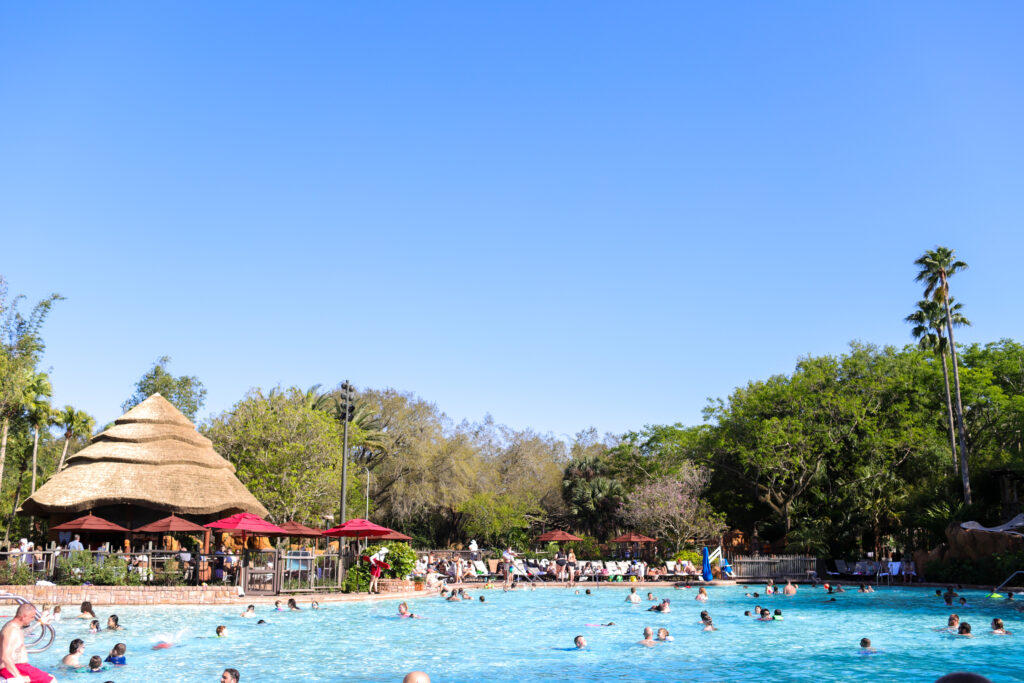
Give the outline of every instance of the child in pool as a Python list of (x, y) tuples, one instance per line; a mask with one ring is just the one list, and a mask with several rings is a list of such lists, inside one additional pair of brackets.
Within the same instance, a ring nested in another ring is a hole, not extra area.
[(878, 651), (872, 647), (871, 640), (865, 637), (861, 639), (860, 644), (861, 649), (859, 654), (874, 654)]
[(991, 623), (992, 631), (992, 635), (1012, 635), (1012, 632), (1006, 630), (1002, 619), (998, 618), (994, 618)]
[(92, 620), (89, 625), (89, 631), (94, 634), (99, 632), (99, 620)]
[(125, 656), (126, 650), (126, 643), (117, 643), (111, 651), (105, 661), (116, 666), (122, 666), (126, 664), (126, 660)]
[(216, 637), (218, 638), (227, 637), (228, 633), (227, 627), (224, 625), (220, 625), (216, 627)]
[(110, 666), (105, 666), (101, 657), (97, 655), (91, 657), (88, 666), (76, 670), (81, 673), (97, 673), (108, 670)]

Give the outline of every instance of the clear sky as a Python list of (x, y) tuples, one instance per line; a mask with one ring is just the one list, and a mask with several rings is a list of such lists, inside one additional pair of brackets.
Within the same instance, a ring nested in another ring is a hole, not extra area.
[(1024, 246), (1024, 4), (1017, 2), (600, 3), (588, 2), (201, 2), (3, 3), (0, 7), (0, 270), (15, 291), (36, 300), (54, 290), (64, 295), (44, 329), (56, 403), (83, 407), (102, 423), (116, 417), (139, 376), (161, 355), (172, 356), (171, 372), (197, 375), (209, 389), (203, 416), (230, 408), (251, 387), (353, 383), (412, 391), (435, 402), (455, 420), (484, 417), (561, 436), (589, 427), (615, 433), (653, 423), (698, 423), (707, 397), (723, 396), (748, 380), (791, 371), (799, 355), (841, 353), (851, 340), (901, 345), (911, 341), (904, 319), (920, 296), (912, 261), (926, 249), (947, 244), (972, 266), (952, 284), (974, 325), (960, 340), (1024, 339), (1019, 263)]

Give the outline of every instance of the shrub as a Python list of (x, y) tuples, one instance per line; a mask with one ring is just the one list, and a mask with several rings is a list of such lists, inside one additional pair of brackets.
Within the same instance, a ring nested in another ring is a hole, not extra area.
[(35, 583), (37, 577), (29, 566), (21, 562), (5, 562), (0, 565), (0, 584), (7, 585), (31, 585)]
[(703, 561), (703, 557), (702, 552), (694, 549), (682, 549), (673, 555), (672, 560), (676, 562), (687, 560), (699, 568)]
[(929, 581), (944, 583), (956, 583), (997, 586), (1024, 564), (1024, 551), (1013, 553), (997, 553), (977, 560), (959, 559), (936, 560), (927, 563), (924, 569), (924, 577)]
[(64, 585), (80, 585), (84, 583), (90, 583), (96, 585), (141, 585), (141, 578), (137, 572), (128, 572), (128, 562), (120, 557), (109, 555), (104, 557), (102, 563), (97, 563), (89, 552), (83, 551), (76, 551), (71, 553), (71, 557), (60, 557), (57, 564), (57, 583)]
[[(403, 578), (411, 573), (415, 565), (417, 557), (415, 551), (405, 543), (385, 543), (368, 546), (363, 555), (372, 556), (382, 547), (387, 547), (389, 551), (386, 560), (390, 567), (382, 573), (382, 577), (389, 578)], [(348, 570), (343, 587), (344, 592), (355, 592), (365, 590), (369, 587), (370, 573), (368, 562), (359, 561)]]

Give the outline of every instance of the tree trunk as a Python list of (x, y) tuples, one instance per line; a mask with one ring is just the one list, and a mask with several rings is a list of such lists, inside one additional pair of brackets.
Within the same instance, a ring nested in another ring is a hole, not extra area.
[(954, 427), (954, 420), (947, 361), (944, 349), (939, 349), (942, 362), (944, 379), (947, 410), (947, 417), (948, 435), (950, 440), (954, 473), (959, 473), (960, 469), (959, 465)]
[(961, 471), (965, 504), (970, 505), (972, 501), (971, 489), (969, 479), (968, 454), (965, 429), (963, 419), (963, 411), (959, 379), (957, 355), (955, 345), (951, 314), (949, 305), (948, 293), (943, 289), (943, 297), (946, 314), (947, 331), (951, 355), (956, 403), (956, 416), (960, 450)]
[(9, 545), (10, 533), (13, 523), (16, 511), (21, 501), (20, 498), (24, 477), (24, 471), (27, 464), (27, 458), (22, 458), (22, 468), (19, 470), (16, 489), (14, 497), (14, 502), (9, 516), (7, 520), (6, 529), (3, 543), (4, 547)]
[(9, 426), (9, 418), (5, 417), (2, 426), (2, 436), (0, 436), (0, 485), (2, 485), (2, 478), (7, 446)]
[(61, 458), (58, 467), (56, 471), (60, 472), (64, 467), (65, 460), (69, 446), (70, 440), (70, 436), (66, 436), (65, 445), (64, 445)]
[(37, 483), (37, 458), (39, 434), (39, 427), (37, 424), (34, 428), (34, 437), (32, 459), (32, 473), (31, 494), (35, 494)]

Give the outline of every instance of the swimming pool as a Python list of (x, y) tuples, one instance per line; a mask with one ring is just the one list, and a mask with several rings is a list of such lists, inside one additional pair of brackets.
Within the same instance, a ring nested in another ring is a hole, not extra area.
[[(745, 598), (743, 594), (763, 587), (710, 587), (708, 603), (694, 602), (695, 590), (641, 589), (672, 600), (671, 614), (647, 613), (650, 603), (627, 605), (622, 584), (587, 595), (562, 588), (530, 591), (471, 590), (474, 602), (449, 603), (436, 596), (411, 600), (410, 609), (424, 619), (397, 619), (397, 602), (325, 604), (320, 611), (274, 612), (270, 606), (258, 605), (256, 611), (268, 624), (240, 618), (241, 607), (97, 608), (102, 623), (115, 610), (127, 630), (88, 635), (86, 621), (72, 618), (78, 609), (67, 605), (54, 647), (31, 660), (66, 681), (83, 675), (61, 670), (59, 663), (72, 637), (86, 640), (86, 655), (107, 655), (117, 641), (128, 643), (128, 665), (107, 671), (103, 680), (122, 682), (162, 680), (216, 682), (225, 667), (239, 668), (243, 681), (399, 681), (408, 670), (425, 669), (436, 682), (503, 681), (825, 681), (931, 681), (953, 670), (974, 670), (998, 682), (1024, 680), (1024, 615), (1002, 601), (986, 599), (977, 591), (963, 591), (970, 607), (950, 609), (929, 589), (882, 587), (874, 594), (845, 593), (832, 604), (821, 588), (801, 587), (797, 596)], [(976, 638), (963, 638), (937, 632), (954, 610), (972, 624)], [(675, 641), (650, 648), (636, 645), (644, 626), (668, 627)], [(756, 604), (783, 610), (784, 622), (762, 623), (742, 615)], [(988, 623), (1000, 616), (1014, 636), (990, 636)], [(705, 633), (698, 622), (701, 609), (709, 610), (719, 631)], [(858, 641), (866, 635), (881, 652), (873, 656), (858, 655)], [(590, 646), (584, 651), (569, 650), (575, 635), (584, 634)], [(150, 650), (157, 640), (174, 640), (179, 646), (164, 650)], [(227, 638), (212, 637), (218, 624), (228, 625)], [(614, 627), (586, 627), (613, 620)]]

